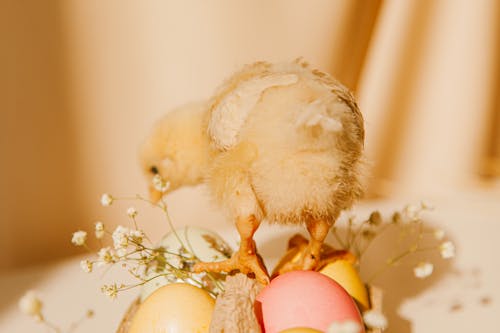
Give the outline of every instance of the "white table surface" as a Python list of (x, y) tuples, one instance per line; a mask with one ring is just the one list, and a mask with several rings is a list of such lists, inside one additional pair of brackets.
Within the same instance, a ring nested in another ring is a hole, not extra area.
[[(457, 248), (457, 257), (447, 262), (437, 255), (429, 257), (435, 263), (435, 273), (427, 280), (418, 280), (412, 276), (412, 266), (418, 258), (391, 270), (374, 283), (385, 290), (384, 309), (390, 321), (388, 332), (400, 333), (459, 332), (499, 332), (498, 317), (500, 313), (500, 262), (498, 258), (500, 243), (497, 239), (500, 235), (500, 193), (492, 191), (471, 191), (464, 193), (454, 193), (431, 199), (436, 209), (427, 215), (428, 225), (444, 229)], [(0, 333), (46, 332), (45, 329), (20, 313), (17, 308), (18, 298), (28, 289), (38, 290), (45, 303), (44, 308), (47, 318), (65, 327), (91, 307), (95, 312), (95, 317), (83, 323), (76, 332), (114, 332), (124, 312), (137, 293), (133, 291), (121, 295), (113, 302), (101, 294), (99, 288), (106, 281), (126, 279), (126, 272), (112, 271), (103, 276), (99, 273), (84, 274), (79, 267), (80, 256), (56, 263), (4, 273), (0, 278)], [(256, 236), (257, 244), (268, 265), (272, 267), (285, 248), (288, 237), (299, 229), (285, 227), (262, 225)], [(400, 200), (387, 200), (376, 202), (364, 202), (355, 208), (356, 215), (364, 216), (374, 208), (387, 212), (400, 208), (410, 201)], [(384, 260), (390, 252), (387, 238), (374, 245), (362, 266), (362, 274), (374, 269), (378, 260)], [(236, 237), (235, 230), (229, 224), (217, 231), (230, 243), (234, 245)]]

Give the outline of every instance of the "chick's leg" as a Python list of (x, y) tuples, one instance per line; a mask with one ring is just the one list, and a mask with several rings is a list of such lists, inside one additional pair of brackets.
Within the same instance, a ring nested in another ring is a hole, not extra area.
[(306, 226), (311, 238), (307, 245), (303, 244), (299, 246), (300, 250), (299, 251), (300, 257), (292, 260), (285, 264), (277, 271), (278, 275), (291, 271), (298, 270), (314, 270), (319, 265), (321, 258), (321, 252), (324, 241), (329, 231), (330, 225), (329, 223), (323, 220), (316, 220), (312, 219), (307, 221)]
[(307, 228), (311, 238), (302, 262), (302, 269), (306, 270), (315, 269), (317, 266), (321, 258), (321, 249), (324, 241), (328, 233), (330, 228), (330, 224), (323, 220), (309, 220), (307, 223)]
[(260, 225), (260, 221), (257, 220), (254, 215), (244, 218), (237, 218), (236, 225), (240, 238), (240, 246), (238, 251), (234, 253), (230, 259), (220, 262), (209, 262), (197, 263), (194, 267), (194, 272), (201, 272), (205, 271), (216, 272), (230, 272), (238, 269), (241, 273), (248, 274), (253, 273), (258, 281), (263, 284), (268, 284), (269, 280), (267, 272), (265, 267), (260, 259), (257, 255), (255, 243), (253, 240), (253, 235)]
[(241, 272), (246, 274), (250, 273), (254, 273), (258, 281), (264, 284), (268, 284), (269, 280), (267, 271), (261, 259), (258, 257), (254, 240), (253, 241), (253, 236), (261, 223), (252, 215), (248, 218), (239, 218), (236, 223), (237, 229), (240, 236), (240, 246), (239, 250), (236, 254), (238, 264), (238, 268)]

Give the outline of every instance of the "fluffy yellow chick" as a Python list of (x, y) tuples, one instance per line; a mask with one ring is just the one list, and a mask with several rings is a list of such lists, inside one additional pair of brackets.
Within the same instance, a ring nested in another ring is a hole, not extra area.
[(208, 137), (206, 133), (206, 120), (207, 102), (198, 102), (185, 105), (171, 111), (156, 123), (151, 133), (141, 147), (140, 152), (140, 158), (141, 166), (150, 184), (149, 190), (152, 200), (156, 202), (163, 195), (152, 186), (152, 178), (158, 174), (164, 179), (170, 182), (169, 192), (183, 186), (200, 184), (203, 180), (209, 165), (210, 154)]
[(305, 224), (312, 238), (298, 263), (284, 267), (283, 271), (298, 269), (314, 269), (320, 260), (321, 246), (330, 228), (343, 210), (349, 208), (362, 193), (359, 178), (364, 136), (363, 120), (352, 94), (346, 88), (326, 74), (309, 68), (304, 62), (297, 61), (284, 64), (256, 63), (246, 66), (222, 84), (208, 103), (175, 110), (160, 121), (143, 148), (142, 158), (144, 170), (150, 177), (157, 173), (171, 181), (172, 189), (187, 184), (206, 183), (213, 197), (235, 222), (241, 241), (239, 250), (228, 261), (197, 264), (194, 269), (200, 271), (228, 272), (238, 270), (247, 274), (252, 272), (261, 283), (268, 283), (268, 275), (257, 255), (253, 235), (263, 220), (285, 224)]

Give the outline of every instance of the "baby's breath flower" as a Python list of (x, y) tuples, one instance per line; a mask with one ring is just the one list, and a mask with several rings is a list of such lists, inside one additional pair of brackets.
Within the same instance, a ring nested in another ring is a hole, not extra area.
[(127, 249), (125, 248), (120, 248), (116, 250), (116, 256), (121, 257), (122, 257), (126, 256), (127, 252)]
[(91, 273), (93, 268), (93, 263), (88, 260), (83, 260), (81, 261), (80, 262), (80, 266), (84, 272), (89, 273)]
[(407, 205), (404, 209), (404, 214), (411, 222), (415, 221), (419, 219), (419, 215), (420, 211), (418, 207), (414, 205)]
[(87, 236), (87, 232), (83, 231), (77, 231), (73, 233), (72, 239), (72, 243), (76, 246), (83, 246), (85, 243)]
[(114, 199), (110, 194), (106, 193), (101, 196), (101, 205), (104, 206), (110, 206), (113, 202)]
[(127, 210), (127, 215), (132, 218), (135, 218), (136, 217), (138, 213), (136, 209), (133, 207), (129, 207)]
[(442, 243), (439, 248), (440, 249), (440, 253), (442, 257), (442, 258), (446, 259), (453, 258), (455, 255), (455, 248), (454, 244), (450, 241), (445, 241), (447, 242)]
[(134, 243), (141, 244), (143, 240), (144, 234), (145, 233), (141, 230), (130, 230), (129, 232), (129, 236), (133, 241)]
[(98, 266), (102, 266), (108, 264), (114, 263), (114, 254), (110, 247), (103, 247), (105, 248), (101, 248), (98, 252), (98, 256), (99, 260), (98, 262)]
[(102, 222), (99, 221), (95, 223), (95, 235), (97, 239), (99, 239), (103, 238), (105, 233), (104, 226)]
[(433, 264), (432, 264), (428, 262), (420, 262), (414, 269), (414, 275), (418, 278), (423, 279), (429, 276), (433, 273), (434, 268)]
[(379, 311), (374, 310), (370, 310), (363, 313), (363, 319), (365, 323), (369, 328), (386, 329), (388, 325), (388, 322), (386, 317)]
[(433, 232), (434, 238), (438, 240), (442, 240), (444, 238), (445, 234), (443, 230), (441, 229), (437, 229)]
[(113, 243), (114, 241), (114, 248), (117, 249), (126, 248), (128, 245), (128, 239), (129, 229), (120, 225), (119, 225), (115, 230), (112, 235)]
[(18, 305), (21, 312), (27, 315), (35, 317), (41, 320), (42, 316), (41, 310), (42, 311), (43, 304), (34, 291), (28, 291), (20, 298)]
[(162, 193), (165, 193), (170, 187), (170, 182), (168, 181), (166, 181), (158, 174), (153, 177), (152, 182), (154, 189)]
[(105, 294), (107, 296), (112, 299), (115, 299), (117, 295), (119, 289), (116, 283), (114, 283), (110, 285), (103, 285), (101, 288), (101, 292)]
[(326, 333), (357, 333), (361, 332), (361, 325), (355, 321), (347, 320), (348, 321), (340, 322), (333, 322), (329, 327)]

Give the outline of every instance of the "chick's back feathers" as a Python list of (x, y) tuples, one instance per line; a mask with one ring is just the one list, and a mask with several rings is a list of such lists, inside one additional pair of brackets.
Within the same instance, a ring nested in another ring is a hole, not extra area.
[(209, 110), (208, 133), (215, 147), (222, 151), (229, 150), (241, 141), (241, 135), (250, 114), (262, 99), (265, 93), (274, 88), (300, 85), (302, 89), (308, 89), (314, 92), (299, 102), (300, 108), (293, 118), (286, 118), (285, 121), (294, 123), (297, 131), (301, 131), (305, 128), (315, 128), (316, 136), (319, 128), (324, 132), (337, 132), (343, 129), (341, 118), (344, 112), (351, 113), (354, 120), (357, 124), (357, 135), (361, 142), (364, 138), (363, 122), (361, 114), (350, 91), (328, 75), (316, 70), (312, 70), (302, 63), (298, 62), (283, 64), (271, 64), (263, 62), (259, 62), (247, 66), (242, 70), (234, 75), (221, 86), (212, 101)]
[[(211, 100), (208, 112), (208, 133), (213, 147), (221, 153), (215, 159), (213, 171), (209, 176), (209, 185), (221, 205), (231, 208), (259, 206), (269, 221), (298, 223), (309, 217), (334, 221), (341, 210), (349, 208), (361, 192), (359, 177), (364, 134), (362, 117), (350, 91), (328, 75), (311, 69), (299, 62), (283, 64), (272, 64), (260, 62), (248, 66), (228, 79), (219, 89)], [(242, 196), (242, 188), (251, 188), (255, 195)], [(245, 151), (252, 151), (252, 156), (241, 156)], [(254, 148), (241, 150), (242, 146)]]

